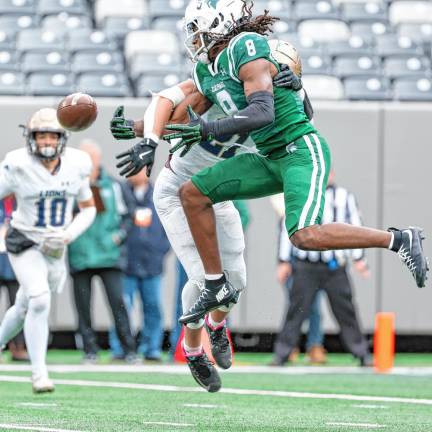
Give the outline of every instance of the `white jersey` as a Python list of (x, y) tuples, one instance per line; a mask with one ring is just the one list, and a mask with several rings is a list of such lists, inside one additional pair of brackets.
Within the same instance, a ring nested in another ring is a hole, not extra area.
[[(184, 157), (180, 157), (181, 149), (174, 153), (170, 161), (170, 166), (176, 174), (184, 178), (184, 180), (188, 179), (203, 169), (211, 166), (220, 161), (241, 153), (247, 152), (250, 149), (254, 149), (255, 145), (252, 140), (247, 136), (234, 135), (228, 140), (222, 143), (218, 141), (214, 140), (210, 142), (194, 145)], [(208, 120), (214, 120), (227, 116), (217, 105), (213, 105), (209, 110), (204, 117)]]
[(12, 215), (11, 225), (22, 232), (33, 241), (38, 242), (46, 235), (56, 231), (63, 230), (72, 222), (73, 208), (76, 201), (84, 201), (93, 197), (89, 184), (89, 177), (92, 166), (90, 158), (84, 151), (67, 147), (61, 157), (59, 167), (55, 174), (51, 174), (37, 157), (30, 154), (25, 147), (8, 153), (0, 166), (0, 198), (14, 193), (17, 204), (17, 208)]

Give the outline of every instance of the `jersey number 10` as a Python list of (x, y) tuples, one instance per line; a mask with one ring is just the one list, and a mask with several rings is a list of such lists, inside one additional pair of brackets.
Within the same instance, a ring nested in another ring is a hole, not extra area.
[(43, 198), (36, 202), (38, 213), (38, 219), (35, 226), (41, 228), (45, 228), (47, 225), (47, 217), (48, 215), (49, 225), (55, 227), (63, 226), (65, 221), (65, 215), (67, 200), (64, 198), (53, 198), (47, 207), (46, 203), (47, 199)]

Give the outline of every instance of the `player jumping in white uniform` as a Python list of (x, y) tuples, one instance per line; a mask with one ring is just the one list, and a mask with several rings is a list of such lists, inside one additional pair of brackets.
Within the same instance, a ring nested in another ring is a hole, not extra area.
[[(248, 137), (235, 135), (223, 141), (201, 142), (199, 146), (194, 146), (184, 157), (175, 152), (160, 173), (156, 181), (154, 193), (154, 201), (156, 209), (175, 253), (181, 262), (188, 276), (188, 280), (182, 292), (182, 310), (188, 310), (199, 296), (203, 288), (205, 272), (192, 237), (179, 197), (179, 187), (198, 172), (203, 169), (243, 151), (253, 151), (254, 144)], [(111, 123), (111, 131), (116, 139), (127, 139), (145, 135), (144, 141), (138, 145), (143, 167), (147, 165), (147, 174), (150, 175), (154, 157), (154, 151), (167, 123), (186, 121), (186, 118), (179, 118), (175, 113), (183, 111), (185, 106), (194, 104), (193, 82), (189, 80), (155, 95), (144, 116), (144, 122), (134, 122), (123, 118), (123, 107), (118, 108)], [(203, 350), (201, 340), (201, 330), (204, 324), (208, 331), (213, 355), (217, 365), (226, 370), (232, 365), (232, 352), (226, 333), (226, 317), (233, 304), (210, 312), (204, 319), (185, 325), (185, 336), (183, 347), (189, 367), (195, 380), (208, 391), (213, 392), (220, 390), (221, 384), (219, 375)], [(214, 205), (217, 228), (218, 241), (224, 266), (234, 287), (239, 294), (246, 286), (246, 270), (243, 254), (245, 245), (240, 216), (231, 201)], [(301, 87), (301, 82), (290, 70), (285, 69), (276, 79), (284, 87), (293, 86)], [(225, 115), (218, 107), (212, 107), (207, 114), (210, 120), (219, 118)], [(120, 174), (132, 175), (136, 172), (128, 171), (127, 160), (120, 162), (119, 167), (127, 166)], [(130, 152), (126, 152), (118, 157), (130, 156)], [(204, 111), (209, 107), (200, 107), (198, 111)]]
[[(95, 219), (96, 211), (89, 183), (91, 164), (89, 156), (80, 150), (65, 147), (68, 134), (57, 121), (56, 110), (49, 108), (45, 108), (34, 113), (25, 129), (26, 147), (9, 152), (0, 166), (0, 199), (13, 193), (16, 199), (17, 207), (12, 216), (11, 225), (6, 238), (6, 245), (10, 261), (20, 286), (17, 294), (15, 303), (6, 313), (0, 327), (0, 349), (23, 328), (32, 367), (33, 392), (38, 393), (54, 391), (54, 385), (48, 377), (46, 362), (46, 355), (48, 339), (48, 319), (52, 292), (59, 292), (63, 287), (67, 275), (64, 248), (85, 231)], [(72, 210), (77, 200), (80, 211), (72, 221)]]

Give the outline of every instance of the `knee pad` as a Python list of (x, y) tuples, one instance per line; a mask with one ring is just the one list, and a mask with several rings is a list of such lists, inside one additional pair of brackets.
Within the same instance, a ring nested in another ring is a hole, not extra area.
[(16, 296), (15, 303), (16, 310), (20, 318), (24, 319), (28, 309), (28, 300), (21, 289), (19, 289)]
[(37, 314), (41, 314), (45, 313), (48, 314), (50, 309), (50, 304), (51, 296), (49, 292), (46, 292), (38, 296), (30, 298), (28, 303), (28, 307), (29, 311), (30, 311)]
[(230, 270), (226, 271), (228, 280), (239, 293), (243, 291), (246, 287), (247, 278), (246, 277), (246, 269), (244, 265), (243, 268), (238, 270)]
[[(192, 280), (188, 280), (185, 285), (182, 292), (182, 308), (185, 313), (194, 303), (199, 296), (201, 291), (203, 287), (203, 281)], [(193, 329), (200, 329), (204, 324), (204, 319), (200, 319), (199, 321), (191, 323), (186, 324), (188, 328)]]

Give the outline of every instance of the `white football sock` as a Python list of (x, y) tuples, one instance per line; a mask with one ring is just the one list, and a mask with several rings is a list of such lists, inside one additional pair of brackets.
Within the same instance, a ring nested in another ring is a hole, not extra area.
[(210, 280), (217, 280), (221, 278), (222, 278), (223, 274), (224, 273), (216, 274), (207, 274), (206, 272), (205, 277), (205, 279)]
[(7, 343), (21, 331), (23, 327), (27, 309), (27, 301), (21, 289), (19, 289), (16, 296), (15, 304), (8, 309), (1, 323), (0, 328), (0, 348)]
[(183, 346), (187, 356), (194, 356), (202, 354), (203, 350), (202, 344), (197, 347), (189, 347), (183, 340)]
[(50, 308), (51, 295), (50, 292), (46, 292), (38, 297), (34, 297), (29, 300), (28, 310), (24, 325), (24, 332), (27, 348), (32, 366), (33, 377), (47, 377), (48, 375), (46, 364), (46, 356), (48, 340), (48, 319)]

